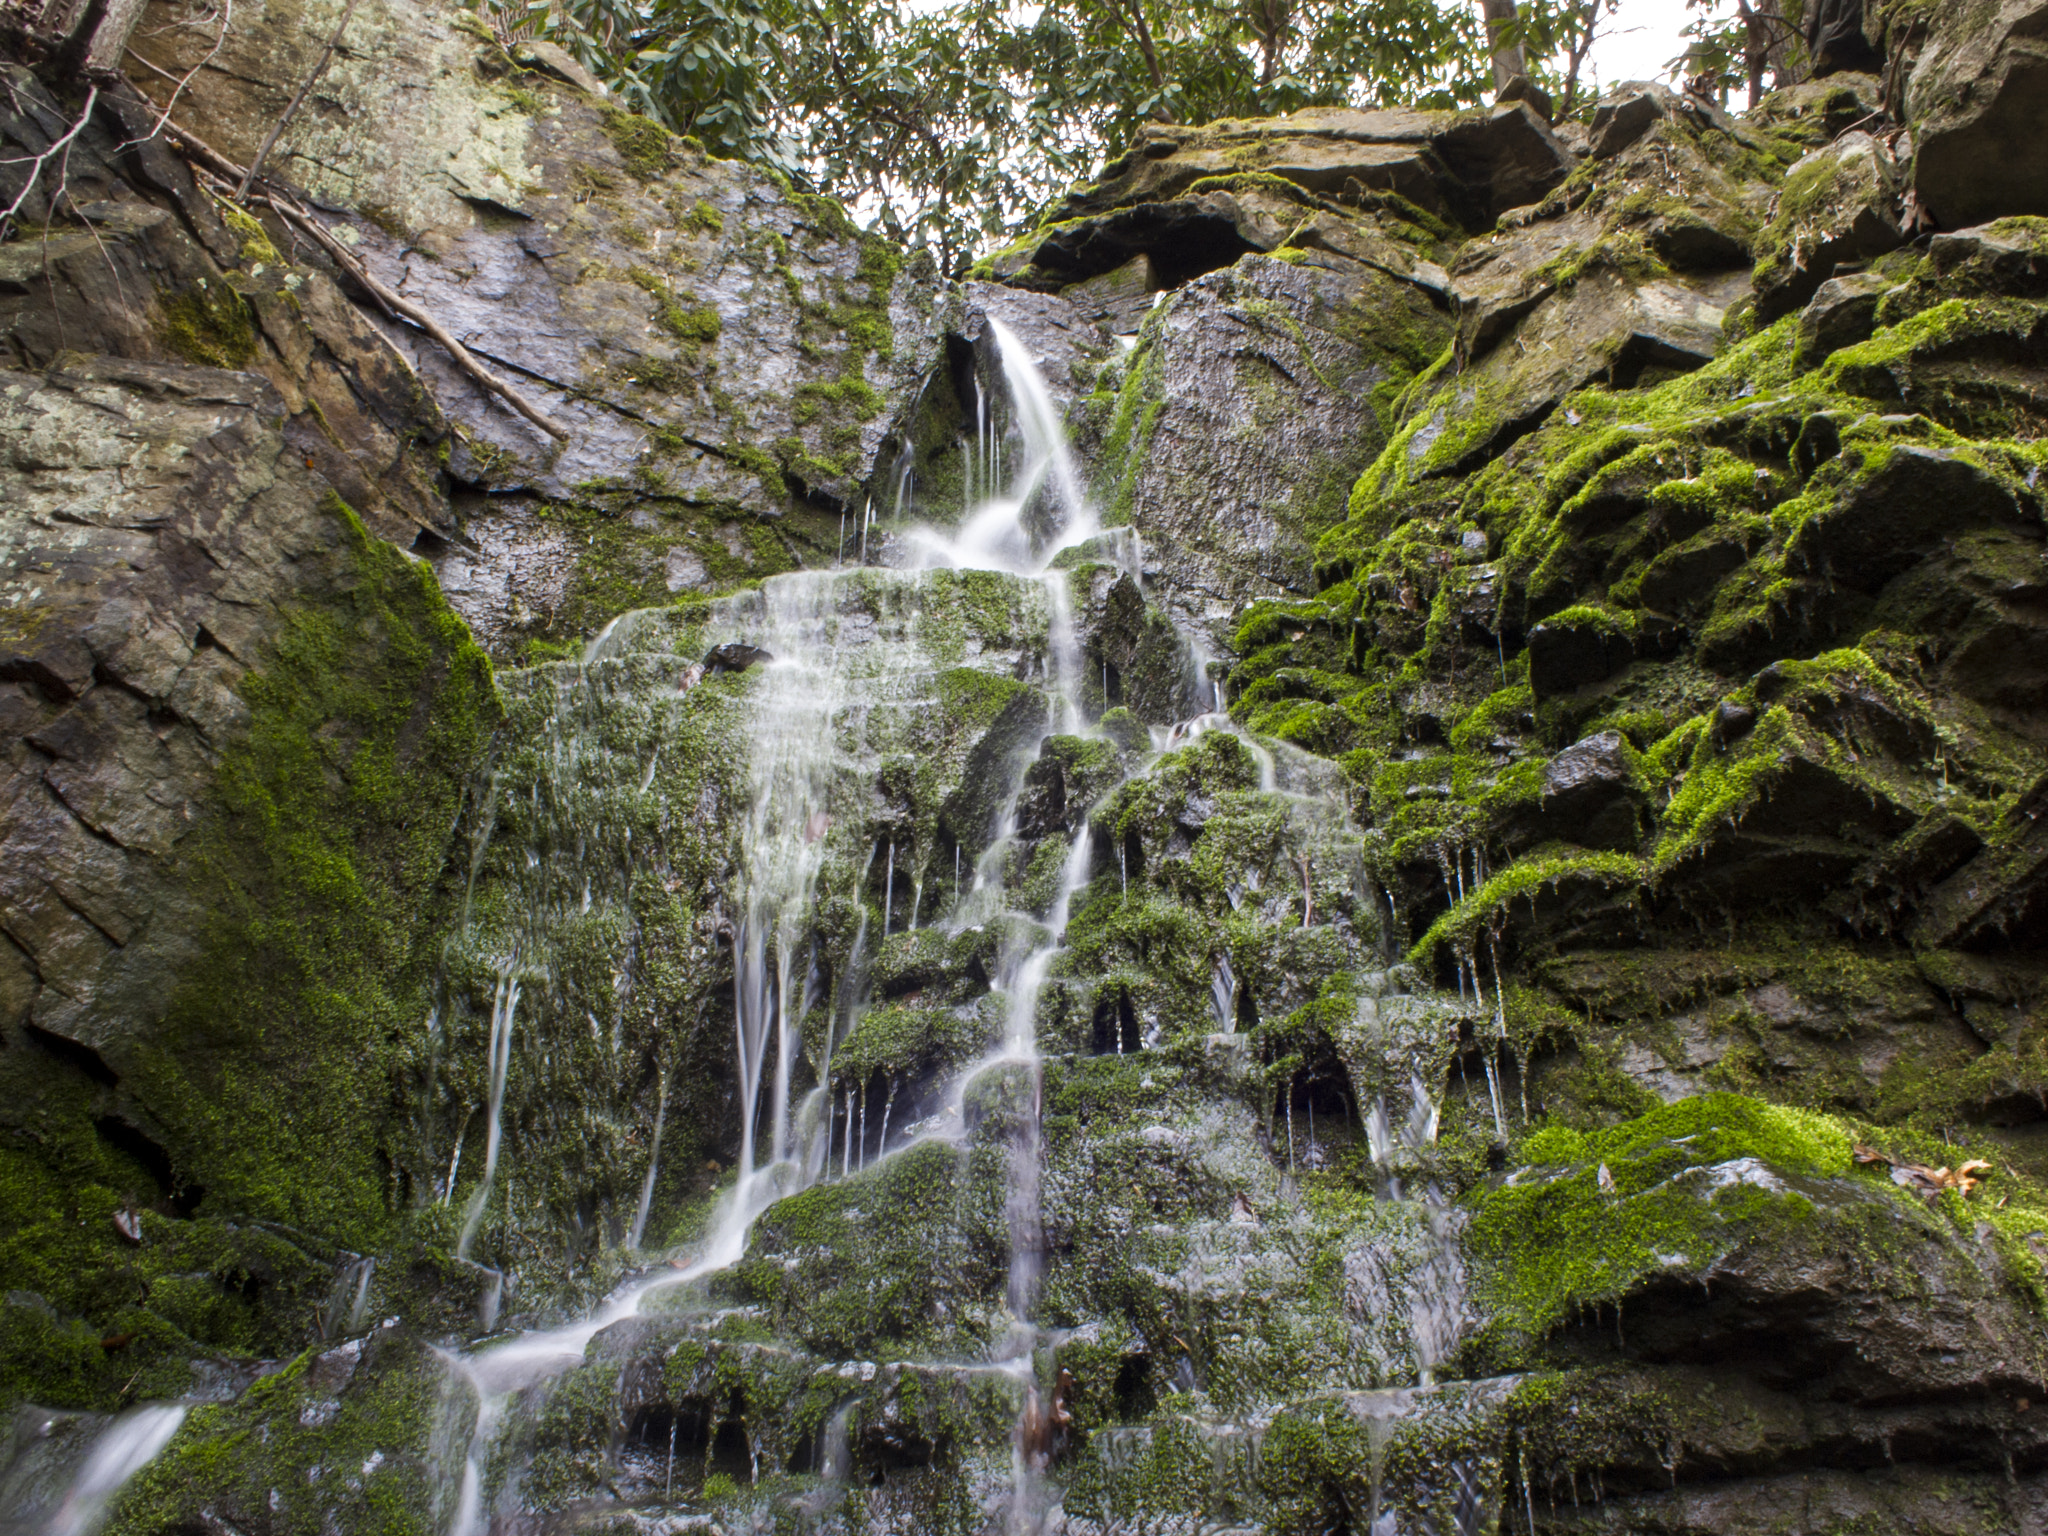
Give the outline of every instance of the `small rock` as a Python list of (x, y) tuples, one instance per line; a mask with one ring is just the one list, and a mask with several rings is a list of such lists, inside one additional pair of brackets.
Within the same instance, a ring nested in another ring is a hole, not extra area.
[(1612, 92), (1596, 106), (1590, 130), (1590, 154), (1597, 159), (1611, 158), (1639, 139), (1657, 120), (1665, 115), (1673, 93), (1666, 87), (1644, 82), (1631, 82)]
[(1723, 744), (1738, 741), (1753, 729), (1757, 714), (1753, 708), (1730, 701), (1724, 701), (1717, 709), (1714, 721), (1714, 730), (1717, 737)]
[(758, 664), (772, 663), (775, 658), (765, 650), (743, 642), (728, 642), (713, 648), (706, 656), (703, 664), (708, 673), (743, 672)]
[(1896, 249), (1904, 240), (1900, 222), (1898, 169), (1885, 145), (1866, 132), (1851, 132), (1793, 165), (1780, 189), (1776, 216), (1758, 241), (1759, 262), (1756, 271), (1756, 315), (1766, 324), (1803, 307), (1842, 264), (1872, 259)]
[(610, 93), (602, 83), (570, 53), (558, 45), (539, 38), (515, 44), (514, 56), (519, 62), (539, 68), (562, 79), (587, 94), (601, 101), (610, 99)]
[(1542, 833), (1564, 837), (1582, 846), (1619, 849), (1633, 846), (1640, 834), (1638, 807), (1640, 796), (1627, 747), (1619, 732), (1607, 731), (1585, 738), (1558, 754), (1546, 768), (1542, 796)]
[(1833, 278), (1821, 284), (1801, 315), (1797, 355), (1802, 366), (1813, 367), (1834, 351), (1866, 341), (1876, 331), (1878, 302), (1893, 285), (1873, 273), (1856, 273)]

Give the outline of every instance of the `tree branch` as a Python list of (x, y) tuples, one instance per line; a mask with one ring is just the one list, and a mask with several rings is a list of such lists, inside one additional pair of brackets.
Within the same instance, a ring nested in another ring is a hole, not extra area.
[(83, 109), (66, 133), (34, 158), (20, 192), (4, 210), (0, 210), (0, 236), (4, 236), (7, 227), (35, 187), (45, 164), (53, 157), (65, 152), (91, 119), (99, 92), (98, 83), (90, 85)]
[(313, 87), (330, 65), (359, 0), (347, 0), (339, 21), (321, 56), (289, 102), (252, 159), (233, 199), (239, 203), (247, 199), (252, 184), (269, 154)]

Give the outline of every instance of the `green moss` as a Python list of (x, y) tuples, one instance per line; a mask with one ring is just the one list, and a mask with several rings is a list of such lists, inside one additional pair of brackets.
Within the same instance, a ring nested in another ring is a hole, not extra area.
[(343, 1530), (375, 1536), (432, 1536), (442, 1480), (433, 1450), (444, 1367), (425, 1347), (404, 1336), (385, 1333), (325, 1355), (310, 1350), (257, 1381), (235, 1402), (194, 1405), (167, 1448), (122, 1488), (108, 1515), (106, 1536), (142, 1536), (211, 1522), (300, 1536)]
[(224, 282), (201, 279), (190, 289), (159, 295), (156, 331), (161, 344), (175, 355), (194, 365), (227, 369), (241, 369), (256, 356), (258, 341), (253, 313), (246, 299)]
[(629, 171), (642, 182), (652, 181), (669, 169), (673, 162), (674, 136), (660, 124), (646, 117), (607, 106), (600, 111), (603, 130)]
[(681, 227), (687, 231), (714, 234), (722, 233), (724, 226), (723, 214), (707, 200), (699, 199), (679, 221)]
[(422, 968), (432, 963), (428, 909), (464, 784), (500, 713), (489, 664), (440, 594), (430, 570), (370, 536), (347, 506), (329, 497), (342, 572), (334, 597), (285, 611), (271, 659), (244, 679), (240, 691), (251, 712), (246, 737), (225, 751), (218, 774), (224, 812), (181, 847), (177, 872), (208, 915), (200, 960), (166, 983), (164, 1027), (139, 1049), (133, 1086), (173, 1124), (172, 1159), (226, 1208), (324, 1233), (365, 1252), (392, 1219), (389, 1154), (380, 1139), (404, 1042), (416, 1036)]
[(656, 300), (656, 322), (673, 337), (693, 348), (706, 346), (718, 340), (722, 330), (722, 317), (715, 305), (683, 302), (675, 296), (672, 286), (666, 279), (644, 267), (633, 267), (629, 274), (632, 281)]
[[(1811, 1221), (1812, 1199), (1774, 1178), (1779, 1175), (1842, 1177), (1849, 1174), (1851, 1137), (1830, 1117), (1725, 1094), (1710, 1094), (1664, 1106), (1611, 1130), (1585, 1135), (1561, 1128), (1541, 1130), (1521, 1150), (1529, 1159), (1562, 1160), (1562, 1165), (1485, 1191), (1473, 1203), (1470, 1247), (1485, 1267), (1482, 1293), (1501, 1337), (1538, 1338), (1581, 1307), (1619, 1299), (1646, 1276), (1674, 1267), (1702, 1268), (1729, 1248), (1746, 1242), (1778, 1240)], [(1774, 1180), (1730, 1180), (1689, 1172), (1742, 1164), (1745, 1159), (1768, 1167)]]
[(1532, 900), (1546, 888), (1570, 886), (1600, 890), (1626, 889), (1643, 884), (1646, 868), (1640, 859), (1623, 853), (1571, 853), (1527, 858), (1511, 865), (1437, 919), (1411, 950), (1410, 959), (1419, 964), (1433, 963), (1441, 946), (1448, 944), (1460, 953), (1470, 954), (1478, 937), (1503, 921), (1514, 901)]
[(831, 383), (807, 382), (797, 387), (792, 418), (798, 426), (807, 426), (822, 417), (833, 420), (866, 421), (880, 415), (884, 408), (883, 398), (863, 378), (855, 375)]

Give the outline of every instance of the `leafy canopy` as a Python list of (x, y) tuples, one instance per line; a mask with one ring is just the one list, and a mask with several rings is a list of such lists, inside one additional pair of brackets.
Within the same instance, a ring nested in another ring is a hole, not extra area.
[[(930, 246), (949, 269), (1017, 229), (1150, 120), (1190, 122), (1275, 114), (1325, 104), (1467, 106), (1489, 96), (1493, 79), (1478, 7), (1470, 0), (1012, 0), (472, 0), (503, 40), (542, 35), (572, 50), (635, 110), (700, 140), (713, 154), (771, 164), (801, 184), (835, 196), (903, 246)], [(1616, 0), (1523, 0), (1520, 24), (1539, 83), (1548, 83), (1545, 61)]]

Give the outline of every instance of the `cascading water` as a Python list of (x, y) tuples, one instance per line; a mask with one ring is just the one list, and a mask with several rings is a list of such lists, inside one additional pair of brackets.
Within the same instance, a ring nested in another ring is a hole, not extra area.
[[(1135, 572), (1136, 540), (1104, 537), (1082, 491), (1049, 394), (1013, 333), (990, 321), (1014, 419), (1008, 436), (982, 404), (965, 483), (988, 493), (954, 530), (893, 534), (879, 566), (788, 575), (691, 613), (652, 610), (616, 621), (578, 663), (537, 669), (525, 685), (552, 702), (526, 790), (491, 794), (531, 840), (518, 867), (531, 913), (474, 940), (476, 953), (522, 955), (519, 967), (497, 961), (487, 1049), (484, 1162), (464, 1208), (462, 1251), (480, 1242), (503, 1157), (498, 1148), (522, 992), (562, 991), (547, 935), (616, 910), (643, 862), (665, 878), (680, 837), (657, 784), (675, 722), (729, 700), (743, 786), (725, 873), (711, 877), (730, 957), (735, 1161), (714, 1213), (684, 1255), (620, 1284), (596, 1310), (563, 1328), (527, 1329), (448, 1360), (476, 1401), (450, 1536), (482, 1536), (522, 1506), (522, 1454), (505, 1438), (615, 1324), (718, 1314), (758, 1218), (812, 1185), (843, 1185), (863, 1206), (919, 1148), (1001, 1149), (1000, 1233), (1005, 1252), (1000, 1312), (959, 1332), (971, 1358), (930, 1364), (956, 1379), (1004, 1382), (1014, 1404), (1007, 1479), (980, 1495), (986, 1517), (1010, 1536), (1095, 1529), (1063, 1505), (1055, 1470), (1071, 1384), (1043, 1364), (1065, 1336), (1039, 1319), (1049, 1258), (1044, 1021), (1074, 1006), (1069, 920), (1085, 893), (1101, 914), (1093, 801), (1139, 787), (1154, 760), (1218, 749), (1244, 763), (1241, 871), (1227, 880), (1232, 923), (1321, 944), (1333, 895), (1314, 886), (1354, 842), (1341, 785), (1327, 765), (1253, 741), (1221, 712), (1155, 726), (1150, 754), (1090, 727), (1075, 592), (1062, 555)], [(986, 991), (1001, 1025), (978, 1054), (922, 1083), (875, 1067), (865, 1032), (870, 1009), (880, 1025), (914, 981), (888, 980), (934, 946), (975, 946), (988, 936)], [(1025, 817), (1026, 766), (1046, 731), (1084, 758), (1114, 762), (1049, 834)], [(656, 1129), (622, 1238), (637, 1250), (656, 1226), (657, 1173), (676, 1086), (665, 1068), (648, 1081)], [(1243, 1062), (1238, 974), (1228, 945), (1209, 951), (1204, 1005), (1223, 1063)], [(812, 1434), (812, 1469), (843, 1486), (869, 1413), (844, 1396)], [(1189, 1287), (1242, 1284), (1234, 1252), (1261, 1224), (1236, 1214), (1196, 1245)], [(668, 1501), (705, 1480), (713, 1436), (684, 1456), (672, 1417), (648, 1496)], [(946, 724), (945, 699), (1011, 699), (974, 729), (1017, 715), (1018, 745), (984, 749)], [(1122, 903), (1150, 900), (1120, 834), (1106, 879)], [(594, 737), (627, 705), (644, 715), (636, 748), (599, 750)], [(1117, 1057), (1161, 1043), (1159, 1024), (1134, 1017), (1110, 1024)], [(927, 878), (952, 840), (950, 907), (925, 920)], [(1429, 1372), (1449, 1349), (1418, 1313), (1410, 1353)], [(1005, 786), (991, 801), (966, 799), (969, 749), (976, 773)], [(1186, 696), (1208, 702), (1202, 653), (1188, 649)], [(1185, 1345), (1172, 1370), (1177, 1391), (1200, 1389)], [(898, 525), (911, 493), (908, 464), (896, 473)], [(621, 998), (637, 986), (630, 964), (613, 981)], [(1214, 1118), (1192, 1122), (1190, 1135), (1221, 1136)], [(761, 1458), (750, 1441), (743, 1477), (750, 1482)], [(521, 1015), (519, 1043), (545, 1033)], [(719, 666), (742, 675), (707, 688)]]

